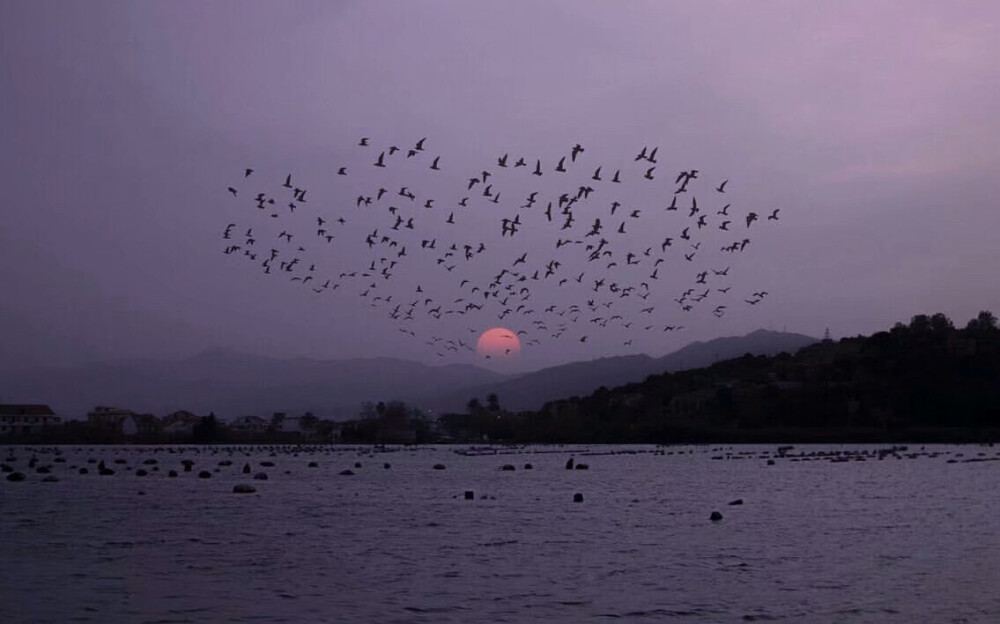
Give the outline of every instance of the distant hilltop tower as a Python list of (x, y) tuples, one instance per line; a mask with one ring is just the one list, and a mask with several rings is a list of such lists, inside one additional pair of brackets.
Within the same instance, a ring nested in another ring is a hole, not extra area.
[(824, 334), (822, 342), (825, 343), (829, 343), (833, 342), (831, 337), (829, 328), (827, 327), (824, 332)]

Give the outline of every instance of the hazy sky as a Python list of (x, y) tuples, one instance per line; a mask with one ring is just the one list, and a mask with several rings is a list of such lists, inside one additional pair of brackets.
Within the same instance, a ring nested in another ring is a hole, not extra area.
[[(992, 2), (514, 2), (0, 2), (0, 169), (4, 192), (0, 225), (2, 365), (76, 362), (119, 357), (182, 357), (213, 346), (282, 357), (396, 356), (432, 363), (479, 362), (472, 352), (442, 350), (446, 339), (474, 343), (474, 332), (496, 324), (525, 332), (519, 368), (625, 353), (663, 354), (689, 342), (766, 328), (839, 336), (878, 331), (918, 313), (943, 311), (961, 325), (983, 308), (1000, 312), (1000, 115), (1000, 9)], [(524, 252), (531, 272), (559, 259), (556, 276), (510, 285), (530, 288), (529, 310), (496, 321), (499, 300), (465, 314), (429, 316), (435, 306), (458, 308)], [(677, 171), (699, 169), (693, 187), (709, 220), (697, 258), (686, 262), (689, 242), (677, 239), (694, 192), (680, 195), (679, 212), (665, 212)], [(599, 186), (591, 203), (579, 202), (571, 231), (544, 220), (545, 203), (578, 183)], [(554, 249), (557, 238), (583, 239), (597, 215), (614, 256), (588, 263), (581, 244)], [(342, 278), (338, 290), (311, 290), (344, 271), (362, 271), (384, 257), (400, 261), (389, 278)], [(734, 239), (754, 239), (743, 253), (721, 253), (718, 208), (731, 201)], [(704, 269), (715, 292), (686, 313), (675, 301)], [(487, 246), (475, 259), (436, 263), (450, 241)], [(492, 173), (502, 200), (495, 205), (465, 181), (485, 169)], [(258, 258), (222, 253), (254, 227)], [(552, 168), (577, 142), (585, 147), (577, 168), (561, 177)], [(289, 173), (309, 198), (292, 214), (282, 182)], [(634, 157), (643, 146), (659, 146), (655, 181)], [(330, 244), (316, 235), (317, 218), (332, 219), (346, 218)], [(624, 172), (622, 185), (588, 182), (595, 167)], [(416, 222), (416, 230), (391, 231), (390, 203)], [(373, 161), (389, 144), (404, 148), (392, 167), (374, 168)], [(665, 235), (676, 237), (655, 281), (648, 278)], [(364, 238), (376, 228), (400, 244), (369, 249)], [(386, 201), (358, 209), (354, 199), (387, 187)], [(515, 236), (501, 237), (501, 220), (520, 214), (523, 225)], [(503, 153), (530, 160), (528, 168), (497, 168)], [(276, 219), (253, 202), (260, 192), (276, 199)], [(608, 282), (635, 285), (631, 298), (613, 297)], [(273, 246), (282, 252), (269, 276), (260, 266)], [(388, 315), (419, 300), (411, 322)], [(574, 304), (583, 308), (575, 324), (556, 314)], [(592, 284), (614, 260), (619, 264), (598, 292)], [(404, 152), (425, 136), (425, 151), (408, 160)], [(293, 273), (278, 271), (277, 263), (301, 255)], [(295, 232), (295, 249), (275, 238), (278, 231)], [(438, 238), (436, 252), (420, 253), (422, 238)], [(317, 266), (312, 283), (298, 283), (309, 263)], [(743, 302), (759, 289), (770, 294), (755, 306)], [(749, 230), (742, 221), (748, 210), (761, 214)], [(396, 194), (406, 184), (418, 197), (413, 202)], [(613, 218), (607, 211), (612, 199), (624, 205)], [(229, 242), (221, 237), (228, 223), (237, 223)], [(520, 209), (534, 190), (540, 203)], [(724, 197), (712, 187), (729, 178)], [(546, 175), (530, 175), (536, 158)], [(630, 250), (641, 264), (625, 265)], [(780, 222), (764, 218), (778, 207)], [(428, 168), (439, 155), (441, 172)]]

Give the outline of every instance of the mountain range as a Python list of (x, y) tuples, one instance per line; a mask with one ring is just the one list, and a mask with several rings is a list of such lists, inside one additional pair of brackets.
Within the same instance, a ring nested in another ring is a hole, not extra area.
[(590, 393), (601, 385), (610, 387), (641, 380), (652, 374), (704, 366), (748, 353), (764, 355), (795, 351), (818, 340), (799, 334), (759, 330), (743, 336), (693, 343), (658, 359), (645, 355), (613, 357), (552, 367), (516, 375), (504, 375), (471, 365), (432, 366), (394, 358), (373, 358), (338, 360), (278, 359), (214, 349), (184, 359), (171, 361), (135, 360), (99, 363), (82, 366), (14, 369), (0, 374), (0, 403), (46, 403), (63, 418), (81, 418), (96, 405), (109, 405), (162, 415), (182, 408), (200, 414), (212, 411), (226, 420), (244, 414), (268, 415), (277, 410), (293, 414), (310, 411), (323, 418), (353, 418), (364, 401), (401, 400), (438, 412), (461, 411), (472, 397), (482, 399), (495, 392), (508, 410), (536, 409), (547, 401)]

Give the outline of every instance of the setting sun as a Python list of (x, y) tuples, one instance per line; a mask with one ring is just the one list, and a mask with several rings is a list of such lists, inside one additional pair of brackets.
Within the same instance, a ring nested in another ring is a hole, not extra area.
[(480, 356), (494, 359), (515, 357), (519, 354), (521, 347), (519, 339), (515, 333), (505, 328), (498, 327), (494, 327), (483, 332), (477, 341), (476, 350)]

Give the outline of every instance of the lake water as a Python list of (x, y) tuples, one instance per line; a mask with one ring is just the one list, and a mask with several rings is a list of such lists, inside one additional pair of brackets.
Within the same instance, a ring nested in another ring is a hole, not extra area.
[[(175, 450), (120, 447), (64, 447), (59, 451), (0, 446), (0, 459), (28, 477), (24, 482), (0, 482), (0, 619), (5, 622), (685, 622), (1000, 622), (1000, 447), (927, 446), (887, 453), (889, 446), (797, 446), (778, 458), (775, 447), (530, 447), (461, 455), (468, 447), (408, 448), (387, 451), (323, 446), (307, 452), (212, 448)], [(270, 477), (256, 482), (240, 472), (246, 461)], [(117, 474), (101, 477), (88, 459), (103, 460)], [(255, 494), (232, 494), (237, 482), (255, 485)], [(49, 466), (59, 482), (43, 483), (40, 467)], [(569, 457), (589, 465), (589, 470), (565, 470)], [(183, 472), (182, 459), (194, 460), (193, 472)], [(720, 522), (708, 520), (713, 509), (724, 514)], [(196, 476), (203, 469), (215, 471), (209, 480)], [(32, 453), (39, 459), (34, 470), (27, 467)]]

